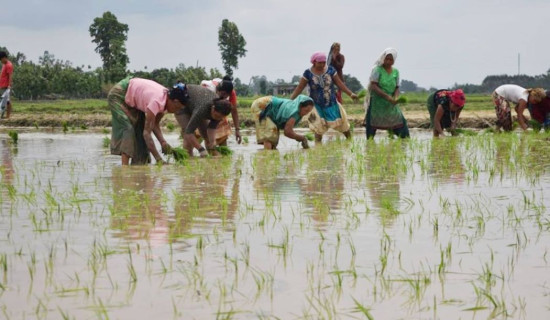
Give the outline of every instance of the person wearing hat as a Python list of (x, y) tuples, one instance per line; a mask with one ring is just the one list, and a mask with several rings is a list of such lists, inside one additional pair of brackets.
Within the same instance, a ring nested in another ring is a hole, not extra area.
[(342, 106), (336, 99), (336, 90), (335, 86), (339, 88), (354, 100), (357, 100), (357, 95), (348, 88), (338, 76), (336, 70), (326, 64), (327, 58), (325, 54), (321, 52), (316, 52), (311, 56), (310, 61), (312, 65), (310, 68), (306, 69), (298, 85), (293, 92), (290, 98), (292, 101), (301, 93), (306, 86), (309, 86), (310, 96), (315, 103), (315, 107), (308, 117), (310, 129), (315, 133), (315, 138), (316, 142), (321, 142), (323, 134), (330, 128), (343, 133), (346, 138), (351, 139), (350, 127), (345, 110)]
[(526, 119), (523, 113), (528, 108), (528, 104), (538, 104), (546, 97), (546, 93), (543, 88), (526, 89), (520, 86), (512, 84), (505, 84), (496, 88), (492, 95), (493, 101), (495, 106), (495, 110), (497, 118), (497, 131), (500, 131), (501, 126), (506, 131), (512, 131), (511, 104), (515, 104), (514, 110), (515, 109), (520, 127), (525, 131), (528, 128)]
[(150, 162), (150, 152), (158, 163), (165, 163), (155, 146), (152, 136), (154, 133), (161, 146), (163, 153), (167, 153), (171, 148), (164, 138), (159, 124), (165, 113), (174, 113), (182, 109), (188, 98), (187, 90), (184, 84), (179, 83), (170, 90), (152, 80), (127, 77), (112, 87), (108, 95), (108, 102), (112, 115), (112, 133), (110, 149), (112, 155), (121, 155), (123, 165), (146, 164)]
[(453, 131), (456, 127), (461, 112), (465, 104), (465, 96), (462, 89), (450, 90), (442, 89), (444, 90), (439, 90), (429, 95), (427, 101), (427, 106), (430, 116), (430, 127), (433, 128), (433, 132), (434, 138), (444, 134), (442, 130), (447, 129), (453, 133)]

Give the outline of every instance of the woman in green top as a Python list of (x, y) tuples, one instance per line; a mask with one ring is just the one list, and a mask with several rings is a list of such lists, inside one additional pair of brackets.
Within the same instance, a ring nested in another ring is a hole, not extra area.
[(399, 87), (399, 72), (393, 65), (397, 56), (396, 50), (392, 48), (387, 48), (376, 62), (371, 72), (369, 88), (370, 96), (365, 122), (367, 138), (374, 138), (377, 129), (386, 129), (391, 133), (403, 138), (409, 137), (409, 132), (407, 122), (402, 113), (397, 103), (400, 94)]
[(255, 120), (257, 143), (264, 145), (264, 149), (276, 149), (279, 138), (279, 130), (284, 128), (284, 134), (288, 137), (302, 143), (302, 147), (308, 149), (308, 143), (306, 137), (295, 132), (294, 128), (306, 114), (310, 113), (313, 109), (314, 103), (311, 98), (304, 95), (299, 95), (293, 100), (269, 96), (263, 97), (255, 100), (250, 107)]

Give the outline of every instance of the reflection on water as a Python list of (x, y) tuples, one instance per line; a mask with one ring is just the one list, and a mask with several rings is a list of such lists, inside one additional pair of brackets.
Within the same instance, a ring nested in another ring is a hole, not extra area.
[(131, 240), (148, 239), (153, 245), (160, 245), (168, 242), (170, 237), (169, 218), (167, 210), (163, 205), (163, 196), (165, 193), (165, 183), (166, 177), (155, 172), (155, 169), (148, 166), (137, 167), (115, 167), (112, 171), (112, 184), (113, 204), (111, 210), (112, 229), (121, 230), (121, 233), (115, 233), (115, 236), (124, 236)]
[(384, 225), (390, 224), (400, 212), (400, 178), (406, 174), (405, 154), (407, 150), (408, 141), (368, 141), (368, 145), (366, 151), (366, 186), (374, 207), (379, 209), (379, 215), (380, 219)]
[(430, 145), (431, 146), (428, 158), (430, 168), (429, 172), (432, 177), (441, 184), (458, 184), (463, 182), (465, 178), (465, 169), (462, 161), (462, 157), (459, 148), (459, 142), (460, 140), (455, 137), (451, 137), (448, 139), (433, 139)]
[(12, 185), (13, 183), (14, 172), (13, 163), (13, 155), (17, 150), (17, 146), (12, 145), (7, 139), (0, 140), (1, 155), (1, 160), (2, 160), (0, 169), (0, 173), (2, 178), (1, 183), (7, 185)]
[(299, 181), (303, 192), (307, 195), (304, 200), (306, 205), (311, 209), (313, 219), (320, 222), (326, 222), (329, 214), (339, 213), (342, 206), (342, 200), (345, 182), (343, 171), (344, 169), (344, 155), (338, 150), (332, 149), (331, 152), (327, 152), (327, 145), (321, 147), (317, 147), (308, 153), (305, 172)]
[[(152, 244), (158, 245), (171, 242), (179, 238), (187, 238), (193, 236), (195, 229), (204, 224), (220, 223), (224, 226), (231, 222), (239, 205), (239, 183), (240, 179), (232, 167), (233, 163), (230, 158), (211, 159), (209, 164), (192, 163), (187, 167), (168, 166), (160, 167), (149, 166), (123, 167), (113, 167), (112, 174), (113, 205), (111, 210), (112, 228), (123, 231), (115, 235), (125, 237), (131, 240), (146, 239)], [(192, 167), (207, 164), (208, 169)]]
[[(0, 309), (5, 319), (110, 318), (116, 319), (171, 318), (362, 318), (367, 311), (375, 319), (418, 318), (451, 319), (458, 318), (548, 318), (548, 244), (550, 240), (549, 208), (550, 168), (550, 139), (549, 135), (509, 134), (433, 139), (428, 131), (411, 140), (392, 140), (382, 135), (368, 142), (360, 134), (351, 142), (334, 140), (305, 151), (289, 139), (282, 139), (278, 151), (261, 152), (255, 144), (241, 145), (229, 144), (235, 153), (231, 157), (191, 160), (185, 165), (124, 167), (102, 147), (102, 134), (71, 135), (31, 133), (20, 134), (16, 150), (4, 135), (0, 136), (0, 196)], [(172, 145), (181, 144), (176, 133), (166, 136)]]

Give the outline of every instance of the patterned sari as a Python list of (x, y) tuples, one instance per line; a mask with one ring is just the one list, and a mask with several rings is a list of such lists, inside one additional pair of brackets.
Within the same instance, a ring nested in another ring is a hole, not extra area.
[(150, 155), (143, 134), (145, 123), (145, 113), (135, 108), (129, 107), (125, 102), (125, 97), (128, 87), (130, 78), (126, 78), (115, 85), (110, 91), (108, 95), (108, 104), (111, 110), (112, 116), (112, 133), (110, 149), (113, 155), (127, 154), (131, 159), (131, 165), (150, 163)]

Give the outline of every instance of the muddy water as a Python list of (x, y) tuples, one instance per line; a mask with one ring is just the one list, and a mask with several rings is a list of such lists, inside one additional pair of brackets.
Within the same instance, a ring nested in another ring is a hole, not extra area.
[[(53, 134), (21, 132), (17, 148), (10, 144), (6, 135), (1, 133), (0, 240), (0, 310), (4, 318), (16, 319), (105, 318), (116, 319), (219, 318), (364, 318), (366, 313), (377, 319), (425, 319), (486, 318), (544, 319), (549, 317), (550, 278), (548, 261), (550, 190), (550, 141), (548, 135), (490, 135), (433, 140), (428, 132), (416, 131), (410, 141), (391, 140), (382, 134), (369, 143), (359, 134), (352, 143), (341, 142), (334, 135), (326, 145), (303, 152), (296, 143), (283, 137), (278, 152), (263, 152), (256, 146), (252, 135), (248, 145), (230, 145), (235, 154), (228, 158), (191, 160), (186, 166), (174, 165), (121, 168), (119, 158), (108, 154), (101, 134)], [(168, 142), (178, 145), (178, 135), (168, 134)]]

